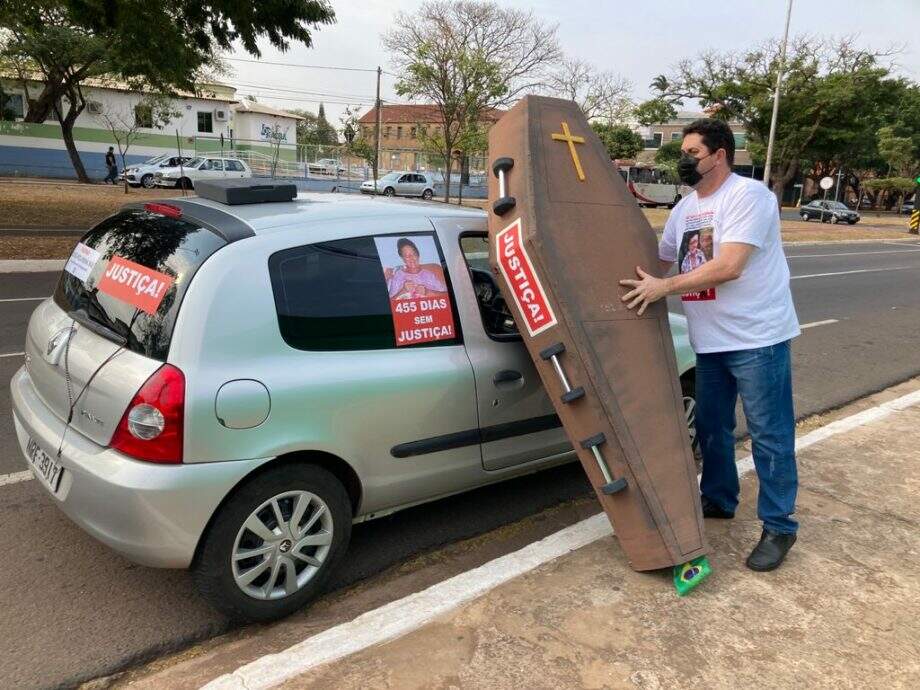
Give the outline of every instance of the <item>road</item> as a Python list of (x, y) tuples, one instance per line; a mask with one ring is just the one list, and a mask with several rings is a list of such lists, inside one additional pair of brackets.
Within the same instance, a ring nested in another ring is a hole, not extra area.
[[(106, 550), (67, 521), (33, 480), (18, 481), (26, 467), (17, 449), (10, 419), (8, 386), (0, 386), (0, 552), (7, 556), (0, 580), (0, 676), (5, 687), (44, 687), (65, 685), (102, 675), (226, 630), (229, 625), (196, 597), (187, 573), (137, 567)], [(917, 336), (920, 319), (920, 241), (788, 246), (794, 297), (801, 323), (807, 327), (794, 346), (796, 410), (799, 417), (826, 410), (920, 373)], [(347, 569), (332, 586), (339, 589), (426, 550), (487, 531), (588, 492), (580, 467), (572, 465), (420, 507), (356, 527)], [(6, 382), (20, 365), (26, 320), (40, 298), (52, 293), (55, 274), (0, 274), (0, 365), (0, 379)]]

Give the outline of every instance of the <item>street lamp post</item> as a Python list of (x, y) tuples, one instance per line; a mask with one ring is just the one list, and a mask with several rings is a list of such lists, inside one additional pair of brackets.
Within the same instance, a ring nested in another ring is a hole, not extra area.
[(769, 185), (773, 150), (778, 117), (778, 110), (779, 106), (780, 92), (785, 64), (785, 59), (792, 6), (793, 0), (788, 0), (787, 10), (784, 35), (781, 47), (771, 121), (766, 158), (764, 176), (764, 180), (765, 184)]

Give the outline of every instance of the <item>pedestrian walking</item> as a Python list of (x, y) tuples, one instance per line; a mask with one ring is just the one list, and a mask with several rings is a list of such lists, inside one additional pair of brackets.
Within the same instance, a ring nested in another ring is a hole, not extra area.
[(105, 156), (105, 162), (108, 172), (104, 180), (105, 183), (111, 182), (112, 186), (116, 184), (118, 173), (117, 160), (114, 151), (114, 147), (110, 146)]
[[(747, 560), (748, 567), (761, 572), (779, 567), (795, 541), (798, 527), (794, 514), (798, 483), (795, 453), (795, 425), (791, 377), (790, 340), (801, 332), (790, 292), (790, 275), (782, 247), (778, 209), (774, 195), (761, 182), (734, 174), (731, 169), (735, 153), (734, 134), (724, 121), (701, 118), (683, 129), (682, 155), (677, 168), (682, 181), (695, 189), (680, 201), (669, 216), (659, 245), (660, 273), (666, 276), (676, 261), (680, 271), (674, 277), (658, 278), (637, 267), (638, 278), (619, 281), (632, 289), (621, 299), (641, 315), (648, 304), (669, 295), (682, 295), (692, 345), (697, 354), (696, 379), (696, 427), (703, 457), (701, 500), (704, 518), (732, 519), (739, 501), (740, 485), (734, 455), (735, 406), (740, 395), (752, 441), (754, 462), (759, 481), (758, 515), (763, 524), (762, 538)], [(693, 261), (702, 235), (712, 244), (712, 260)]]

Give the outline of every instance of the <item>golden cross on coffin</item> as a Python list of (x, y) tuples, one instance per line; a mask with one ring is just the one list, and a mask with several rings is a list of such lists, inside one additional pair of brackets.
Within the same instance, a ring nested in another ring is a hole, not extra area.
[(574, 144), (585, 144), (585, 139), (580, 136), (573, 136), (570, 131), (567, 122), (563, 121), (561, 125), (563, 133), (552, 133), (551, 136), (554, 141), (567, 142), (576, 171), (579, 180), (584, 182), (586, 178), (576, 149)]

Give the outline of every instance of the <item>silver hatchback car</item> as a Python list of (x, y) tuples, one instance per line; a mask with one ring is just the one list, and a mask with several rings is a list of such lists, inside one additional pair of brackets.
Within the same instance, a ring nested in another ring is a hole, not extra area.
[(360, 187), (360, 193), (365, 194), (380, 194), (386, 196), (413, 196), (428, 200), (433, 197), (436, 183), (432, 174), (416, 172), (392, 172), (382, 176), (377, 182), (375, 189), (374, 179), (363, 182)]
[[(131, 560), (154, 567), (190, 568), (201, 593), (216, 607), (236, 619), (267, 620), (288, 614), (310, 599), (345, 555), (353, 523), (575, 459), (489, 269), (485, 214), (456, 207), (332, 195), (310, 195), (284, 202), (228, 204), (201, 197), (131, 205), (91, 229), (76, 246), (53, 296), (37, 307), (29, 322), (25, 363), (11, 381), (15, 431), (29, 465), (54, 502), (79, 526)], [(695, 364), (682, 317), (672, 317), (680, 370), (686, 376)], [(687, 388), (688, 415), (692, 415), (692, 392)]]

